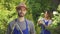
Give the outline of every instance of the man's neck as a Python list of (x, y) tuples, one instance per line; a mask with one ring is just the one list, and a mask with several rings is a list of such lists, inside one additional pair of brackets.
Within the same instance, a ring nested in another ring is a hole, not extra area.
[(24, 17), (18, 17), (18, 19), (21, 23), (22, 22), (25, 20)]

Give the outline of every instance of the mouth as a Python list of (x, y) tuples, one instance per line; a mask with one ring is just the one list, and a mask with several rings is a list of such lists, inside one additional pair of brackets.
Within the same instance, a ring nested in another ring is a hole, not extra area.
[(18, 13), (19, 18), (20, 17), (23, 17), (25, 15), (22, 13)]

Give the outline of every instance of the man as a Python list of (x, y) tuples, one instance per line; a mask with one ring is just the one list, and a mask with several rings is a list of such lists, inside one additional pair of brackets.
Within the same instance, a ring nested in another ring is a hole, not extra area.
[(7, 30), (7, 34), (35, 34), (35, 31), (34, 24), (30, 21), (24, 18), (25, 15), (27, 11), (27, 8), (25, 4), (24, 3), (20, 3), (16, 8), (18, 14), (18, 18), (12, 21), (9, 25)]

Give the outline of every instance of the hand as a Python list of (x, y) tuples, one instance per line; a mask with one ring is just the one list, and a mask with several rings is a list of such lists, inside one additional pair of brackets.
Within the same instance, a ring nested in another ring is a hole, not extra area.
[(42, 24), (42, 21), (40, 20), (39, 19), (38, 24)]

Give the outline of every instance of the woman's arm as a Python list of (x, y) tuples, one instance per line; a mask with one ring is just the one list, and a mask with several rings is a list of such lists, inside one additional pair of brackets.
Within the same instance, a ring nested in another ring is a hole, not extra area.
[(39, 19), (38, 24), (39, 25), (43, 24), (41, 19), (40, 21)]

